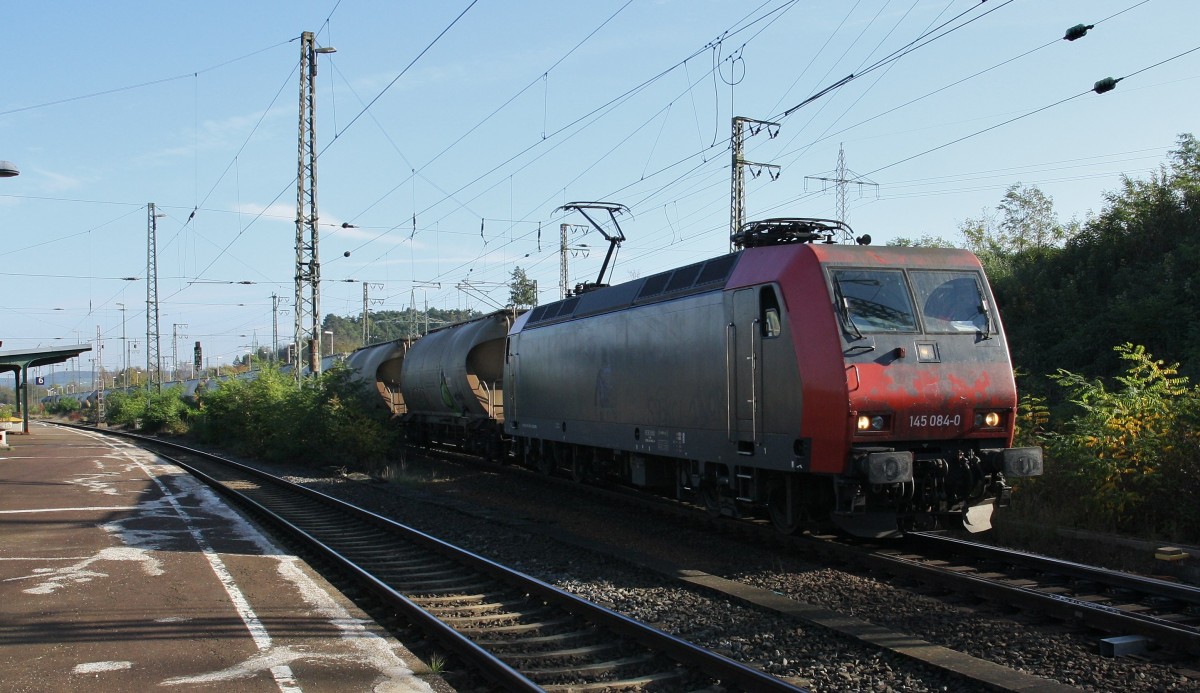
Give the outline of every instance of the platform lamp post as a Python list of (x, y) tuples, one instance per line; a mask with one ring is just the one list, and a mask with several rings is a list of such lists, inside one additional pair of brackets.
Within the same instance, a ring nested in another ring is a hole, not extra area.
[[(128, 388), (128, 343), (126, 339), (126, 309), (125, 304), (118, 302), (114, 305), (117, 305), (122, 314), (122, 371), (123, 377), (122, 379), (124, 387)], [(114, 390), (116, 387), (114, 380)]]

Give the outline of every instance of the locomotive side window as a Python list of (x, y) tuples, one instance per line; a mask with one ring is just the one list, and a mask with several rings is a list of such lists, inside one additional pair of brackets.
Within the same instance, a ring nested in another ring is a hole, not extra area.
[(912, 271), (910, 274), (915, 292), (925, 323), (927, 333), (989, 332), (990, 322), (986, 303), (977, 274), (973, 272), (957, 271)]
[(782, 332), (780, 310), (777, 297), (772, 287), (764, 287), (760, 293), (760, 320), (764, 338), (777, 338)]
[(837, 269), (832, 271), (833, 286), (843, 319), (851, 332), (866, 333), (895, 332), (917, 332), (917, 326), (911, 299), (903, 272), (894, 270)]

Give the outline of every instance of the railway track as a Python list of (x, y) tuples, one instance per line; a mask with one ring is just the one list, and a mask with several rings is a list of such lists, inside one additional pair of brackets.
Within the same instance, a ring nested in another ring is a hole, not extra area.
[(916, 533), (906, 538), (904, 549), (876, 548), (874, 554), (889, 563), (885, 569), (894, 574), (920, 574), (925, 581), (936, 575), (939, 582), (958, 591), (975, 594), (989, 600), (1051, 615), (1062, 620), (1080, 622), (1107, 633), (1151, 637), (1157, 644), (1194, 655), (1200, 654), (1200, 588), (1003, 548), (974, 543), (940, 535)]
[[(958, 539), (939, 533), (911, 533), (903, 541), (870, 542), (833, 535), (804, 534), (791, 537), (780, 536), (765, 520), (712, 519), (703, 507), (623, 489), (576, 484), (567, 470), (558, 470), (546, 480), (604, 496), (608, 501), (628, 503), (691, 521), (708, 523), (713, 527), (768, 546), (785, 545), (802, 553), (821, 556), (837, 562), (858, 565), (876, 573), (900, 577), (917, 584), (935, 586), (957, 595), (973, 595), (988, 602), (1002, 604), (1093, 629), (1110, 636), (1140, 636), (1152, 640), (1156, 646), (1192, 655), (1200, 654), (1200, 588)], [(469, 456), (454, 452), (434, 451), (456, 461), (472, 460)], [(514, 473), (532, 473), (527, 470), (513, 469)], [(1128, 646), (1139, 650), (1136, 642)]]
[(204, 452), (151, 438), (121, 433), (153, 448), (258, 517), (332, 563), (368, 589), (375, 598), (430, 634), (464, 663), (507, 690), (536, 691), (651, 690), (797, 691), (796, 686), (562, 591), (540, 581), (418, 531), (307, 488)]

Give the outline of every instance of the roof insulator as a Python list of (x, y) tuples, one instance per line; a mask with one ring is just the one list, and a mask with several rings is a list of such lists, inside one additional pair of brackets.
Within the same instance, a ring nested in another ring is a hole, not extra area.
[(1093, 91), (1098, 94), (1102, 94), (1114, 89), (1116, 85), (1120, 80), (1109, 77), (1098, 81), (1094, 84)]
[(1074, 41), (1085, 36), (1088, 30), (1094, 28), (1094, 25), (1077, 24), (1067, 30), (1063, 38), (1068, 41)]

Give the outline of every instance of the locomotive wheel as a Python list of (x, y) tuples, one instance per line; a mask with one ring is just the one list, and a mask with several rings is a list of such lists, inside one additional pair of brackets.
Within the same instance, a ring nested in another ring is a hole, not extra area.
[(537, 471), (542, 474), (548, 476), (554, 473), (556, 466), (556, 452), (550, 444), (543, 444), (540, 450), (531, 450)]
[(793, 488), (791, 496), (792, 501), (789, 505), (788, 479), (775, 479), (770, 482), (767, 501), (769, 517), (776, 530), (782, 534), (789, 535), (796, 533), (803, 524), (804, 514), (798, 502), (800, 495), (799, 489)]

